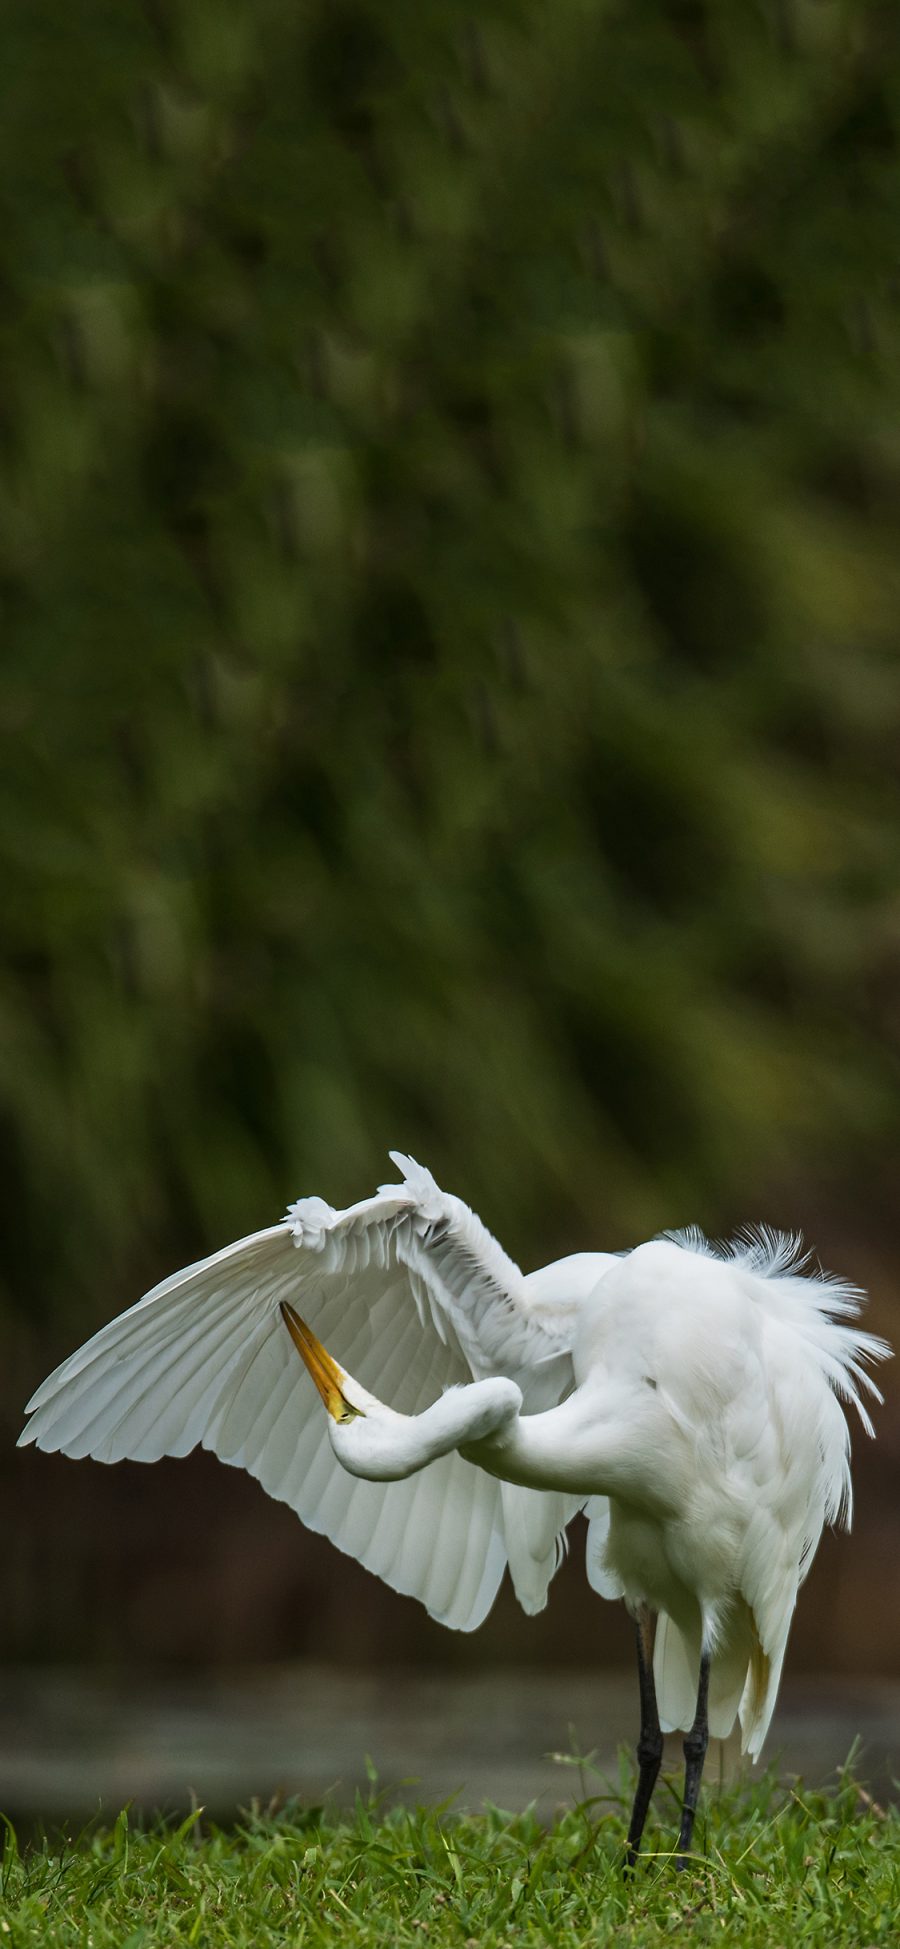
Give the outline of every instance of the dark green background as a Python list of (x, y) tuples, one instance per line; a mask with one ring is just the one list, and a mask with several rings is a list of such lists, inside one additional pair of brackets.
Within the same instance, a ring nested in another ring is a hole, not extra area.
[[(875, 1326), (896, 1317), (894, 1219), (900, 1148), (900, 550), (900, 12), (861, 0), (683, 0), (353, 4), (264, 0), (87, 0), (79, 8), (11, 0), (1, 26), (0, 247), (2, 685), (0, 1095), (8, 1422), (50, 1362), (171, 1266), (272, 1218), (299, 1192), (350, 1201), (388, 1174), (387, 1145), (407, 1147), (474, 1205), (526, 1266), (581, 1246), (621, 1246), (666, 1224), (805, 1223), (840, 1271), (876, 1280)], [(120, 1481), (26, 1455), (16, 1466), (14, 1649), (91, 1639), (75, 1567), (64, 1628), (36, 1622), (48, 1576), (134, 1545), (143, 1565), (163, 1552), (162, 1492), (196, 1500), (204, 1535), (234, 1495), (273, 1536), (273, 1560), (354, 1576), (236, 1479), (201, 1462)], [(877, 1575), (900, 1444), (886, 1415), (854, 1574)], [(298, 1626), (280, 1594), (230, 1650), (294, 1645)], [(835, 1598), (820, 1656), (863, 1655)], [(160, 1649), (142, 1621), (121, 1631)]]

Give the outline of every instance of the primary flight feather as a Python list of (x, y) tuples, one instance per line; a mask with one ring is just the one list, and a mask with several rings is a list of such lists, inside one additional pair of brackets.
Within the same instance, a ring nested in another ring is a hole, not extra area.
[[(687, 1777), (679, 1856), (688, 1849), (708, 1729), (723, 1736), (739, 1715), (744, 1749), (757, 1755), (772, 1715), (795, 1597), (826, 1523), (850, 1518), (849, 1434), (840, 1399), (852, 1404), (871, 1433), (864, 1393), (881, 1398), (865, 1366), (889, 1350), (854, 1324), (863, 1297), (855, 1288), (803, 1267), (795, 1242), (761, 1231), (720, 1250), (694, 1232), (659, 1239), (624, 1255), (580, 1254), (524, 1276), (472, 1212), (413, 1161), (392, 1152), (404, 1180), (341, 1212), (317, 1198), (299, 1200), (280, 1222), (168, 1278), (62, 1364), (34, 1394), (21, 1443), (109, 1462), (185, 1454), (198, 1444), (251, 1473), (309, 1524), (447, 1625), (470, 1630), (485, 1618), (507, 1565), (524, 1608), (541, 1608), (573, 1514), (588, 1515), (587, 1576), (603, 1596), (623, 1596), (637, 1621), (641, 1700), (640, 1778), (628, 1845), (634, 1858), (659, 1764), (662, 1729), (686, 1729)], [(321, 1415), (298, 1352), (329, 1412)]]

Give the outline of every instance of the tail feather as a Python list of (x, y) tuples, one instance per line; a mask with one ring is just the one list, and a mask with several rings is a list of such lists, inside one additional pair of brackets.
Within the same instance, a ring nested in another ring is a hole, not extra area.
[(700, 1632), (686, 1634), (668, 1615), (660, 1612), (657, 1623), (654, 1652), (654, 1673), (660, 1722), (663, 1731), (688, 1730), (695, 1717), (699, 1676), (700, 1650)]
[(770, 1725), (777, 1698), (787, 1640), (787, 1630), (783, 1635), (780, 1645), (772, 1654), (763, 1649), (754, 1623), (752, 1648), (745, 1686), (739, 1707), (742, 1732), (742, 1751), (754, 1760), (758, 1757)]
[[(755, 1760), (760, 1751), (774, 1710), (783, 1659), (784, 1644), (774, 1657), (764, 1652), (750, 1609), (743, 1604), (734, 1609), (725, 1633), (716, 1644), (711, 1664), (708, 1709), (709, 1732), (713, 1738), (726, 1738), (740, 1717), (742, 1750)], [(701, 1645), (700, 1628), (686, 1631), (665, 1614), (659, 1614), (654, 1653), (654, 1673), (662, 1731), (689, 1730), (696, 1714)]]

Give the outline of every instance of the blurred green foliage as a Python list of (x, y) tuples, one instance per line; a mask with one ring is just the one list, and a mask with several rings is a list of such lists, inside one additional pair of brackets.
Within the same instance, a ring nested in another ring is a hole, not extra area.
[(289, 1195), (316, 1190), (340, 1203), (373, 1187), (390, 1142), (420, 1153), (530, 1264), (576, 1243), (621, 1244), (659, 1224), (753, 1216), (758, 1190), (816, 1170), (832, 1183), (869, 1179), (898, 1146), (900, 415), (900, 12), (868, 0), (647, 0), (642, 4), (335, 0), (87, 0), (80, 8), (11, 0), (0, 33), (6, 89), (0, 176), (2, 723), (2, 1101), (7, 1302), (37, 1319), (69, 1306), (105, 1315), (124, 1281), (272, 1219)]

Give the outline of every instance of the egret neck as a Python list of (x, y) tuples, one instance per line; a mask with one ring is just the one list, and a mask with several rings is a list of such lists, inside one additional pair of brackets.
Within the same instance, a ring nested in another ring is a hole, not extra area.
[(449, 1390), (417, 1416), (397, 1414), (340, 1367), (288, 1302), (280, 1308), (292, 1338), (328, 1412), (331, 1444), (344, 1469), (366, 1480), (402, 1480), (452, 1451), (496, 1478), (518, 1486), (582, 1496), (617, 1494), (657, 1513), (667, 1513), (677, 1502), (665, 1485), (678, 1476), (676, 1455), (669, 1473), (659, 1469), (659, 1438), (672, 1430), (662, 1424), (654, 1394), (596, 1382), (577, 1388), (561, 1405), (540, 1413), (522, 1415), (522, 1390), (507, 1378), (493, 1377)]

